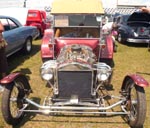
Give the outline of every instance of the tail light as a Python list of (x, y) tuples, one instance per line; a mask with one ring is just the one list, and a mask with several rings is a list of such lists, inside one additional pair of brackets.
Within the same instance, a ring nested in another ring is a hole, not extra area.
[(50, 43), (48, 44), (49, 48), (53, 48), (54, 45)]
[(140, 31), (142, 34), (144, 32), (144, 28), (141, 28)]

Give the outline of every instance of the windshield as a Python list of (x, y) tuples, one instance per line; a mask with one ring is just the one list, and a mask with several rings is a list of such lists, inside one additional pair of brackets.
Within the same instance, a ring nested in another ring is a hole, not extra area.
[(97, 22), (96, 17), (97, 16), (91, 15), (75, 15), (63, 16), (57, 15), (59, 16), (55, 16), (55, 26), (64, 26), (62, 27), (67, 26), (65, 27), (74, 26), (99, 26), (99, 22)]
[(130, 15), (124, 15), (123, 18), (123, 22), (126, 23)]

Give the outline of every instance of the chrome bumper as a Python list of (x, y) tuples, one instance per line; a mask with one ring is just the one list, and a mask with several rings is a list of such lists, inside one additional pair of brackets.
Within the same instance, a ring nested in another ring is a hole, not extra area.
[(150, 43), (150, 39), (139, 39), (127, 38), (127, 42), (136, 43)]
[[(111, 114), (118, 115), (123, 114), (128, 115), (129, 113), (130, 112), (126, 111), (125, 106), (123, 104), (125, 100), (126, 99), (122, 99), (117, 102), (113, 104), (108, 106), (90, 105), (89, 106), (84, 104), (85, 105), (78, 106), (77, 104), (67, 105), (58, 105), (52, 104), (47, 106), (38, 104), (31, 100), (27, 98), (24, 100), (28, 103), (23, 105), (25, 106), (21, 109), (18, 111), (24, 112), (28, 112), (41, 113), (47, 115), (49, 115), (53, 113), (57, 113), (70, 114)], [(30, 104), (38, 108), (40, 109), (31, 110), (27, 110), (26, 108), (27, 108), (29, 104)], [(113, 108), (118, 106), (121, 106), (122, 111), (108, 111), (106, 110), (111, 110)]]

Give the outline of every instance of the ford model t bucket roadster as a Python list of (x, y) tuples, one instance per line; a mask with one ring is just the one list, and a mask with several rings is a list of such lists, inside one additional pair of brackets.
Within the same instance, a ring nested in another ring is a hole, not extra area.
[[(54, 19), (53, 28), (46, 30), (42, 41), (41, 50), (43, 62), (40, 71), (42, 79), (47, 81), (46, 87), (51, 90), (45, 98), (42, 106), (31, 99), (29, 94), (33, 92), (26, 77), (19, 73), (13, 73), (2, 79), (0, 84), (4, 86), (4, 90), (2, 98), (2, 113), (6, 122), (11, 125), (17, 125), (24, 117), (25, 113), (32, 112), (39, 113), (47, 115), (68, 114), (74, 115), (75, 114), (89, 115), (94, 114), (103, 115), (107, 116), (108, 114), (115, 115), (123, 115), (127, 119), (130, 126), (134, 128), (140, 128), (144, 123), (146, 112), (146, 103), (144, 87), (148, 86), (148, 82), (138, 75), (127, 75), (124, 79), (120, 91), (120, 96), (115, 96), (108, 93), (107, 89), (111, 82), (112, 70), (111, 66), (108, 60), (112, 60), (113, 56), (113, 45), (111, 36), (101, 33), (101, 18), (104, 12), (100, 0), (94, 0), (90, 1), (84, 0), (54, 0), (51, 13), (54, 15)], [(115, 99), (115, 102), (111, 104), (107, 104), (107, 99)], [(110, 111), (117, 106), (120, 106), (120, 111)], [(37, 109), (28, 109), (30, 105), (37, 107)]]

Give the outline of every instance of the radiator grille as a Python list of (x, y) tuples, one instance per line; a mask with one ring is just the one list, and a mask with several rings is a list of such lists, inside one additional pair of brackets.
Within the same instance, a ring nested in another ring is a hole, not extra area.
[(92, 80), (92, 72), (90, 71), (59, 71), (58, 74), (58, 84), (59, 98), (69, 98), (74, 95), (77, 95), (79, 99), (80, 98), (91, 98), (91, 94)]

